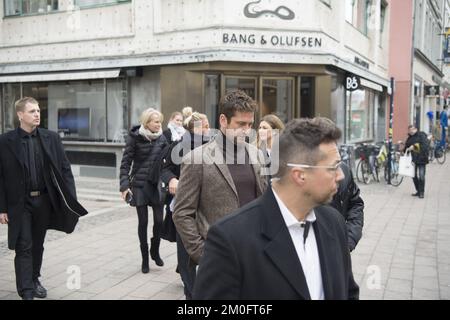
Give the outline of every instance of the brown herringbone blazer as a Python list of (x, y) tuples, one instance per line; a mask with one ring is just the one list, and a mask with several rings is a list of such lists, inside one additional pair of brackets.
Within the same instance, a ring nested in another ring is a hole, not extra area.
[[(183, 160), (179, 182), (175, 200), (175, 206), (173, 214), (173, 220), (185, 247), (192, 260), (198, 264), (203, 251), (204, 243), (209, 227), (221, 218), (231, 213), (239, 208), (239, 198), (232, 177), (227, 166), (224, 162), (222, 147), (213, 139), (212, 141), (193, 150)], [(261, 175), (260, 159), (261, 155), (256, 147), (249, 144), (246, 147), (254, 170), (257, 183), (257, 193), (258, 197), (264, 192), (267, 186), (266, 178)]]

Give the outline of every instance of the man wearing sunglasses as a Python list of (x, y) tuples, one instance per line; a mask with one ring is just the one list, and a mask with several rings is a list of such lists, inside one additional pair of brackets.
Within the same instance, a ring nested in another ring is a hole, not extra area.
[(235, 299), (250, 300), (307, 299), (322, 300), (359, 299), (359, 288), (353, 277), (345, 223), (341, 214), (333, 208), (325, 205), (329, 203), (338, 189), (338, 184), (344, 177), (341, 168), (341, 161), (336, 142), (341, 137), (341, 132), (332, 121), (324, 118), (297, 119), (290, 122), (279, 140), (279, 154), (272, 157), (272, 163), (278, 161), (279, 169), (272, 182), (272, 186), (259, 198), (221, 220), (210, 228), (198, 271), (194, 294), (194, 299)]

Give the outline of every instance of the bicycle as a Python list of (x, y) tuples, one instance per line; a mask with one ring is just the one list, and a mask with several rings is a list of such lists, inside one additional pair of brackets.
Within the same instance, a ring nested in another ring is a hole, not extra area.
[[(401, 156), (401, 152), (397, 150), (392, 155), (391, 164), (390, 162), (391, 175), (391, 179), (390, 181), (392, 186), (398, 187), (403, 181), (403, 176), (399, 175), (399, 160)], [(386, 183), (389, 179), (388, 174), (389, 176), (388, 167), (388, 160), (387, 158), (385, 162), (384, 177)]]
[(357, 181), (365, 184), (369, 184), (373, 178), (377, 182), (379, 182), (379, 168), (380, 166), (377, 159), (377, 156), (380, 150), (380, 146), (366, 144), (362, 143), (357, 149), (359, 152), (359, 156), (360, 160), (357, 167), (356, 171)]
[(441, 146), (440, 142), (441, 141), (432, 135), (429, 138), (430, 141), (429, 146), (430, 144), (429, 151), (429, 162), (433, 162), (435, 158), (437, 162), (441, 165), (445, 163), (446, 159), (446, 146)]

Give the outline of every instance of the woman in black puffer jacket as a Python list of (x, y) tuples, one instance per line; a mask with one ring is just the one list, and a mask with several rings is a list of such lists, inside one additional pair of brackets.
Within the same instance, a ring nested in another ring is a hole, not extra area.
[(142, 273), (149, 273), (149, 251), (147, 239), (148, 213), (148, 206), (151, 206), (153, 211), (153, 238), (151, 239), (150, 256), (158, 266), (163, 266), (163, 262), (159, 255), (160, 237), (162, 227), (163, 215), (163, 205), (160, 201), (159, 193), (157, 188), (161, 168), (162, 158), (168, 147), (168, 143), (162, 132), (162, 127), (163, 115), (158, 111), (151, 107), (143, 112), (140, 118), (141, 125), (132, 128), (127, 139), (126, 147), (124, 152), (120, 169), (120, 191), (124, 200), (126, 199), (128, 193), (131, 192), (133, 197), (131, 205), (136, 206), (138, 217), (138, 233), (142, 257)]

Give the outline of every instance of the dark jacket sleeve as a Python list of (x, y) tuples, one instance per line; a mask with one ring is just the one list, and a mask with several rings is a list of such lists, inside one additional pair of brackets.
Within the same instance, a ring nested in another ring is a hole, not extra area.
[(350, 251), (353, 251), (358, 243), (362, 236), (362, 231), (364, 223), (364, 202), (360, 196), (360, 190), (354, 181), (354, 180), (352, 175), (350, 171), (351, 178), (348, 185), (348, 203), (347, 212), (346, 223), (348, 234), (348, 243)]
[(133, 160), (134, 161), (136, 141), (131, 135), (128, 135), (125, 149), (121, 163), (120, 170), (120, 192), (122, 192), (130, 188), (129, 182), (129, 178), (130, 170)]
[(75, 182), (71, 168), (70, 162), (69, 161), (65, 153), (63, 145), (61, 139), (59, 135), (55, 135), (55, 136), (57, 140), (58, 155), (58, 159), (60, 159), (61, 163), (61, 173), (64, 181), (72, 196), (76, 199), (76, 189)]
[(196, 277), (193, 295), (194, 300), (238, 300), (240, 297), (240, 269), (239, 262), (235, 253), (233, 246), (222, 231), (214, 224), (209, 230), (205, 244), (204, 253), (201, 259)]
[(176, 160), (181, 160), (181, 157), (172, 157), (172, 155), (179, 151), (181, 145), (180, 142), (176, 142), (171, 144), (163, 162), (161, 170), (161, 179), (164, 183), (169, 184), (170, 180), (174, 178), (179, 179), (180, 169), (181, 163), (174, 163), (178, 161)]

